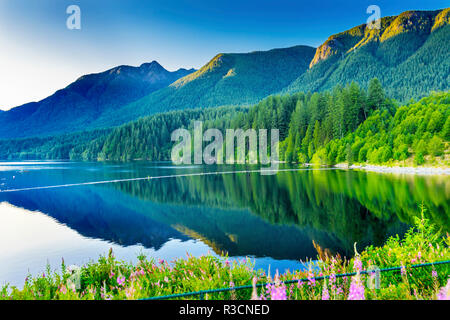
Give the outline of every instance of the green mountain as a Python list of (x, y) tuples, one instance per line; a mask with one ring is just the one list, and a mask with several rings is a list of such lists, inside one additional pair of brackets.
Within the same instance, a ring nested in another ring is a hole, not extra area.
[(105, 115), (98, 123), (99, 126), (116, 125), (133, 120), (139, 117), (155, 113), (178, 109), (195, 108), (204, 108), (229, 105), (247, 105), (256, 103), (267, 96), (280, 91), (300, 75), (306, 71), (315, 51), (313, 47), (303, 46), (296, 46), (291, 48), (235, 54), (218, 54), (208, 63), (199, 70), (180, 79), (168, 87), (153, 93), (120, 109), (113, 113)]
[(449, 90), (450, 84), (450, 8), (441, 10), (433, 11), (408, 11), (393, 17), (386, 17), (381, 19), (381, 30), (370, 29), (364, 24), (332, 36), (318, 48), (307, 72), (303, 74), (287, 87), (284, 92), (310, 91), (314, 92), (330, 89), (336, 85), (343, 85), (352, 81), (356, 81), (367, 88), (369, 80), (375, 77), (379, 79), (385, 88), (388, 95), (401, 101), (406, 101), (412, 98), (418, 98), (428, 95), (432, 90), (439, 91)]
[[(180, 69), (171, 73), (155, 62), (137, 68), (121, 66), (99, 74), (84, 76), (66, 88), (39, 102), (30, 103), (0, 114), (0, 139), (46, 136), (119, 126), (145, 116), (174, 110), (199, 109), (222, 106), (244, 106), (258, 103), (266, 97), (277, 93), (312, 92), (322, 92), (355, 81), (364, 89), (368, 88), (369, 79), (379, 78), (387, 96), (403, 102), (429, 95), (431, 91), (446, 91), (450, 89), (450, 8), (433, 11), (409, 11), (393, 17), (381, 18), (381, 30), (370, 29), (364, 24), (331, 37), (317, 49), (305, 46), (237, 54), (219, 54), (198, 71)], [(281, 125), (287, 127), (289, 123), (281, 121)], [(323, 105), (323, 101), (319, 101), (318, 106)]]
[(87, 75), (83, 76), (65, 88), (58, 91), (51, 96), (41, 101), (30, 103), (14, 108), (9, 111), (0, 113), (0, 137), (4, 138), (51, 135), (68, 132), (81, 131), (92, 126), (93, 122), (104, 114), (110, 113), (118, 108), (166, 86), (180, 78), (191, 73), (196, 70), (180, 69), (174, 72), (170, 72), (165, 69), (157, 62), (143, 63), (140, 67), (124, 66), (119, 66), (101, 73)]

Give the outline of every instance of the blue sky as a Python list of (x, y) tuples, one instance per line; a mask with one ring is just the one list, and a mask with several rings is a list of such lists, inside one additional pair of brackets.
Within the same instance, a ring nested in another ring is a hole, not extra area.
[[(419, 9), (428, 10), (448, 7), (448, 1), (433, 0), (385, 1), (372, 0), (368, 1), (261, 0), (257, 1), (237, 0), (208, 1), (204, 0), (124, 0), (0, 0), (0, 71), (0, 109), (6, 109), (26, 102), (39, 100), (70, 83), (83, 74), (97, 72), (122, 64), (135, 65), (154, 60), (158, 61), (169, 70), (180, 68), (199, 68), (219, 52), (245, 52), (304, 44), (317, 47), (330, 35), (366, 22), (368, 15), (365, 8), (374, 3), (380, 7), (382, 16), (395, 15), (407, 10)], [(66, 8), (74, 3), (81, 8), (81, 30), (67, 30), (66, 25)]]

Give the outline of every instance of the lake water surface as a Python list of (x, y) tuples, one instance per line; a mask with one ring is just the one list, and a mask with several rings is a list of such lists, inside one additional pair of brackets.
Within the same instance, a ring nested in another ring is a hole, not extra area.
[(307, 169), (270, 175), (247, 173), (182, 177), (41, 189), (37, 187), (155, 176), (220, 171), (249, 170), (258, 169), (251, 166), (174, 166), (169, 163), (135, 162), (123, 163), (54, 162), (0, 162), (0, 190), (31, 188), (37, 189), (13, 192), (0, 192), (0, 284), (22, 285), (28, 273), (35, 274), (44, 272), (48, 262), (53, 269), (58, 269), (63, 257), (67, 265), (81, 265), (104, 255), (111, 247), (119, 260), (136, 261), (139, 253), (158, 259), (170, 260), (190, 254), (199, 255), (210, 253), (217, 255), (226, 254), (233, 259), (248, 257), (254, 259), (257, 268), (286, 270), (303, 267), (299, 259), (315, 258), (317, 254), (315, 246), (346, 256), (352, 256), (355, 241), (359, 251), (368, 245), (381, 245), (389, 236), (404, 233), (419, 214), (418, 206), (422, 203), (427, 207), (426, 217), (445, 231), (450, 231), (450, 179), (446, 176), (422, 176), (381, 174), (350, 170), (326, 169)]

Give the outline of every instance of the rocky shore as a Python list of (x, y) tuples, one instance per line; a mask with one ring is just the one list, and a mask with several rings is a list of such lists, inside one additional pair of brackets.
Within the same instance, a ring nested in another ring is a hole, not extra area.
[(346, 164), (338, 164), (334, 166), (338, 168), (353, 169), (359, 169), (374, 172), (386, 173), (403, 174), (408, 174), (429, 175), (450, 175), (450, 168), (428, 167), (405, 167), (395, 166), (369, 165), (353, 165), (349, 166)]

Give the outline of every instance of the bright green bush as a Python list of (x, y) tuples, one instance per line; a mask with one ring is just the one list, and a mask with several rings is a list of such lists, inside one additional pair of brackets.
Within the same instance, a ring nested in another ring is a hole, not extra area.
[(437, 136), (432, 136), (434, 137), (430, 139), (428, 146), (428, 153), (434, 156), (439, 156), (443, 154), (444, 152), (444, 145), (442, 141), (442, 139)]
[(445, 145), (449, 143), (448, 132), (450, 113), (449, 92), (442, 93), (435, 93), (419, 101), (406, 106), (399, 107), (393, 116), (386, 110), (377, 109), (353, 132), (348, 134), (344, 137), (326, 142), (325, 148), (327, 152), (326, 158), (329, 165), (345, 160), (340, 153), (332, 152), (336, 150), (342, 150), (348, 144), (352, 144), (352, 152), (356, 152), (357, 158), (360, 163), (380, 164), (387, 163), (393, 160), (400, 161), (406, 160), (411, 154), (411, 149), (414, 156), (414, 161), (417, 166), (426, 163), (425, 156), (429, 154), (432, 156), (431, 163), (433, 158), (445, 154)]

